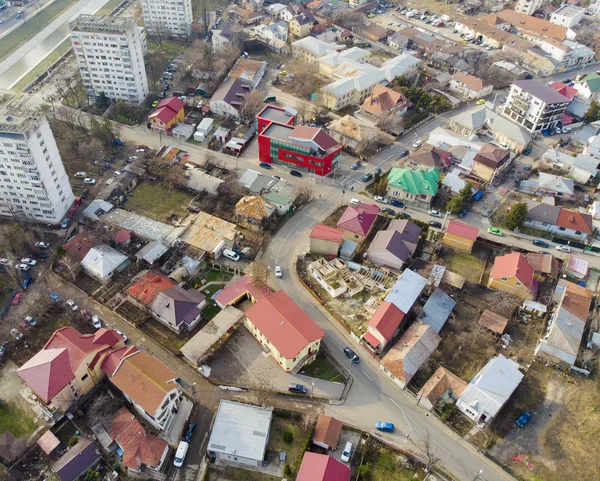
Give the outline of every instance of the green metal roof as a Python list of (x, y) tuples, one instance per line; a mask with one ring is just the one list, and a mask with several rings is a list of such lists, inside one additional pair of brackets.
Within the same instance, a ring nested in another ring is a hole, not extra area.
[(425, 194), (435, 196), (438, 189), (437, 183), (440, 179), (440, 173), (437, 168), (433, 168), (426, 171), (422, 171), (417, 169), (403, 168), (392, 168), (388, 176), (388, 185), (399, 188), (413, 195), (421, 195)]
[(587, 75), (580, 81), (587, 83), (587, 84), (591, 92), (592, 93), (596, 93), (599, 89), (600, 91), (600, 75), (597, 73), (592, 73)]

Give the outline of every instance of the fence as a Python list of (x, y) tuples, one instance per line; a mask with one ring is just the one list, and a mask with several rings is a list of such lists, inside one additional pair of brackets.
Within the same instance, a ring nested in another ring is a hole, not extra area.
[(0, 309), (0, 319), (2, 318), (5, 313), (8, 309), (8, 308), (11, 304), (14, 297), (17, 291), (16, 288), (15, 289), (11, 289), (11, 293), (10, 294)]

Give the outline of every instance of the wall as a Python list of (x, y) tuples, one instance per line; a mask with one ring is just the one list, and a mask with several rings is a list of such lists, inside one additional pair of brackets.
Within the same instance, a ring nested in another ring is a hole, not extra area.
[(532, 294), (526, 286), (522, 285), (516, 285), (520, 282), (514, 277), (508, 277), (505, 282), (500, 278), (490, 278), (488, 285), (488, 287), (495, 289), (501, 290), (520, 297), (527, 299), (532, 299)]
[(339, 244), (334, 242), (320, 239), (310, 239), (310, 245), (309, 252), (315, 254), (337, 256), (339, 248)]
[(463, 238), (459, 236), (447, 233), (444, 236), (443, 243), (450, 246), (458, 249), (467, 253), (471, 253), (473, 246), (474, 242), (468, 239)]

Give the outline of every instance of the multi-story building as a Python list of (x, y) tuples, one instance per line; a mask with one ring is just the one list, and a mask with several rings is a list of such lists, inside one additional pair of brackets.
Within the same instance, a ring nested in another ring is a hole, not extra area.
[(514, 82), (511, 86), (506, 103), (502, 111), (504, 115), (522, 126), (531, 133), (555, 127), (557, 123), (561, 120), (570, 101), (570, 99), (562, 95), (548, 86), (535, 80), (523, 80)]
[(559, 25), (569, 28), (573, 27), (578, 25), (584, 17), (584, 9), (573, 5), (565, 4), (551, 14), (550, 22)]
[(193, 18), (191, 0), (141, 0), (144, 22), (147, 30), (149, 34), (158, 34), (170, 36), (181, 37), (189, 36), (191, 33)]
[(517, 4), (516, 4), (514, 9), (516, 12), (523, 13), (527, 15), (532, 15), (545, 4), (547, 3), (547, 0), (518, 0)]
[(135, 19), (128, 17), (120, 17), (81, 15), (70, 23), (71, 39), (83, 81), (84, 87), (89, 96), (93, 98), (98, 96), (102, 93), (112, 100), (125, 100), (141, 103), (149, 93), (148, 85), (143, 56), (147, 50), (146, 39), (144, 30), (137, 26)]
[(58, 224), (74, 201), (74, 196), (53, 135), (47, 119), (42, 116), (38, 118), (10, 116), (0, 112), (0, 216), (18, 218), (53, 224)]
[(342, 146), (321, 128), (302, 126), (294, 126), (295, 120), (295, 110), (293, 113), (288, 109), (267, 105), (257, 116), (259, 155), (259, 160), (262, 162), (283, 164), (293, 169), (305, 171), (319, 175), (326, 175), (332, 171), (341, 157)]

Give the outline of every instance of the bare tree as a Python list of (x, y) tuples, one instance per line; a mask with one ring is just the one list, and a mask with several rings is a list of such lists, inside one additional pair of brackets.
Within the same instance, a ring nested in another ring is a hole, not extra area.
[(255, 280), (255, 281), (263, 283), (265, 286), (268, 285), (268, 282), (270, 270), (270, 266), (264, 262), (258, 262), (253, 263), (248, 266), (247, 271)]
[(81, 265), (80, 261), (67, 254), (60, 259), (60, 262), (65, 268), (69, 273), (72, 279), (73, 284), (75, 284), (77, 275), (81, 269)]
[(147, 54), (145, 61), (145, 65), (147, 74), (149, 78), (153, 83), (153, 88), (156, 89), (156, 85), (159, 80), (168, 66), (169, 62), (168, 56), (164, 53), (160, 51), (154, 51)]
[(594, 350), (590, 349), (581, 348), (579, 352), (579, 358), (581, 362), (584, 369), (591, 369), (595, 361), (597, 361), (598, 356), (598, 352)]
[(363, 17), (358, 13), (354, 12), (343, 9), (336, 12), (333, 17), (335, 23), (342, 26), (347, 29), (355, 33), (362, 25)]
[(302, 418), (302, 423), (304, 431), (309, 431), (316, 423), (318, 418), (318, 414), (316, 413), (308, 412), (310, 413), (305, 413)]
[(295, 196), (294, 205), (299, 206), (305, 205), (311, 202), (313, 198), (313, 188), (309, 185), (301, 185), (296, 187), (295, 192), (296, 198)]
[(260, 91), (255, 90), (244, 97), (244, 100), (240, 110), (240, 115), (245, 119), (250, 120), (255, 118), (264, 105), (263, 100), (263, 96)]
[(424, 448), (426, 460), (426, 464), (425, 471), (429, 472), (440, 462), (440, 458), (437, 453), (439, 446), (438, 444), (432, 441), (431, 436), (427, 431), (424, 443)]
[(287, 70), (294, 74), (293, 86), (297, 97), (303, 98), (307, 98), (318, 89), (318, 68), (315, 64), (309, 63), (299, 58), (295, 58), (287, 64)]

